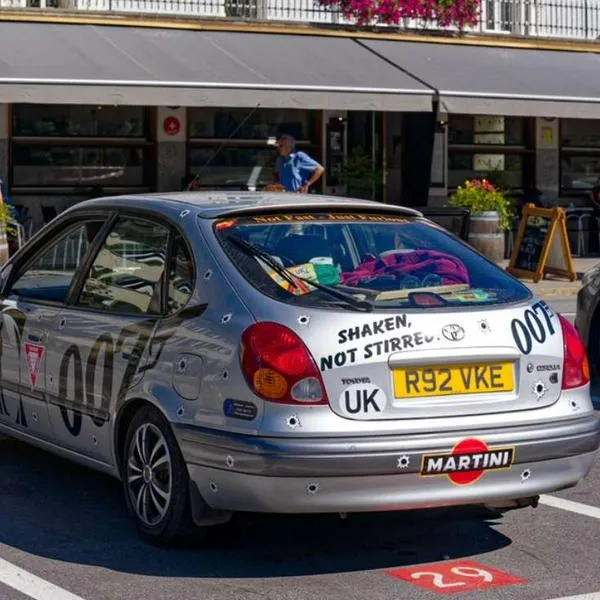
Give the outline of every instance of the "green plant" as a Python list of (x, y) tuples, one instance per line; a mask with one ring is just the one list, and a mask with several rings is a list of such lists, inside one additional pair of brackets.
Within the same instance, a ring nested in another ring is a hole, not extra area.
[(512, 223), (513, 211), (513, 201), (486, 179), (474, 179), (465, 181), (463, 185), (458, 187), (456, 191), (452, 196), (450, 200), (450, 204), (455, 207), (461, 207), (468, 208), (474, 214), (492, 211), (499, 213), (502, 229), (509, 229)]
[(16, 216), (14, 207), (4, 202), (0, 201), (0, 227), (6, 232), (7, 236), (17, 236), (17, 228), (16, 226), (18, 222)]
[(342, 182), (346, 185), (348, 195), (355, 197), (366, 199), (378, 199), (383, 189), (383, 171), (375, 167), (371, 156), (360, 149), (356, 148), (349, 152), (340, 173)]

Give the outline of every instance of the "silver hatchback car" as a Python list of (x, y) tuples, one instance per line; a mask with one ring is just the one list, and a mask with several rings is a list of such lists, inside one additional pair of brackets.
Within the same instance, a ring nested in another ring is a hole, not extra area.
[(588, 362), (575, 328), (519, 282), (416, 211), (364, 201), (288, 194), (225, 194), (197, 193), (94, 199), (64, 212), (20, 251), (1, 271), (0, 431), (122, 479), (127, 505), (142, 535), (165, 543), (227, 521), (234, 511), (301, 513), (380, 511), (480, 503), (500, 510), (536, 504), (537, 495), (576, 485), (590, 471), (600, 442), (600, 429), (590, 401)]

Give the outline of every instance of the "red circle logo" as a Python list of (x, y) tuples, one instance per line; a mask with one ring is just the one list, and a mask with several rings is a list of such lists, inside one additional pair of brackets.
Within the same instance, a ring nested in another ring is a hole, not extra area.
[(173, 116), (170, 116), (164, 119), (163, 126), (164, 132), (168, 135), (172, 136), (180, 133), (181, 127), (180, 120)]
[[(452, 456), (471, 455), (489, 452), (489, 448), (485, 442), (477, 439), (466, 439), (458, 443), (452, 450)], [(461, 485), (468, 485), (473, 483), (483, 476), (485, 470), (481, 469), (477, 470), (459, 471), (448, 474), (449, 479), (456, 484)]]

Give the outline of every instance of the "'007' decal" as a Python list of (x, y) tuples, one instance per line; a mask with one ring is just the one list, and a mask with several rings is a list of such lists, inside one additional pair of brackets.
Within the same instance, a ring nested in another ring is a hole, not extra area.
[(520, 351), (526, 355), (530, 354), (533, 348), (534, 341), (542, 345), (547, 339), (555, 334), (556, 330), (553, 321), (554, 313), (545, 301), (539, 301), (524, 311), (523, 320), (515, 318), (511, 323), (511, 331), (515, 342)]

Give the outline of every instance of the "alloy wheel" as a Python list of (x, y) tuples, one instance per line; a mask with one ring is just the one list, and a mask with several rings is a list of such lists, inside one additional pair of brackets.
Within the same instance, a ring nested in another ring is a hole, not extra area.
[(171, 502), (173, 479), (173, 472), (171, 456), (165, 437), (156, 425), (149, 423), (144, 423), (137, 428), (132, 436), (128, 451), (126, 471), (126, 485), (132, 506), (137, 516), (145, 525), (153, 527), (160, 524), (168, 512)]

